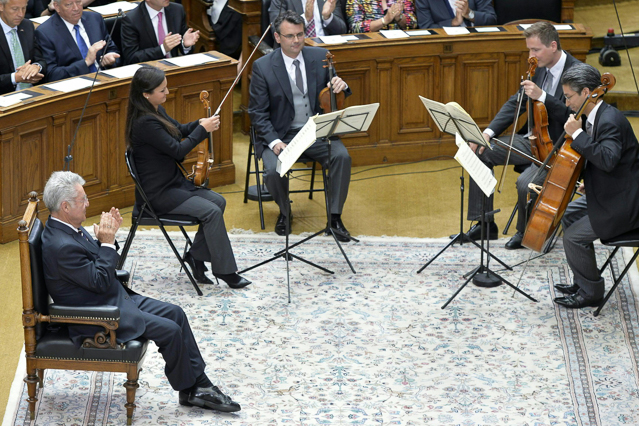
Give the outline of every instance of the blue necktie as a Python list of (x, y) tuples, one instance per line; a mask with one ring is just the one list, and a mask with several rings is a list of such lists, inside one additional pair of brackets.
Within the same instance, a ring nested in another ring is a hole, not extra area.
[[(75, 24), (73, 28), (74, 28), (76, 36), (76, 41), (80, 51), (82, 58), (86, 58), (86, 57), (88, 53), (88, 48), (85, 42), (80, 33), (80, 29), (79, 25)], [(91, 64), (89, 67), (90, 72), (96, 72), (97, 70), (94, 64)]]
[(455, 18), (456, 14), (451, 5), (449, 1), (450, 0), (443, 0), (443, 1), (446, 5), (452, 18)]

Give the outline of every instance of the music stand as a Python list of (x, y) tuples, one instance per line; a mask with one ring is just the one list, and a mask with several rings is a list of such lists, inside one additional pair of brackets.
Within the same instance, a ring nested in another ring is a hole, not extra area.
[[(496, 181), (490, 170), (479, 159), (466, 144), (458, 133), (456, 136), (456, 143), (459, 148), (455, 158), (468, 172), (478, 185), (482, 191), (482, 205), (481, 246), (480, 265), (473, 270), (468, 278), (448, 300), (442, 307), (442, 309), (446, 308), (451, 301), (455, 298), (468, 283), (472, 280), (475, 285), (482, 287), (493, 287), (498, 286), (504, 283), (512, 288), (532, 301), (537, 302), (537, 300), (509, 282), (489, 268), (490, 257), (489, 244), (489, 240), (484, 250), (484, 239), (486, 231), (485, 223), (486, 211), (486, 200), (492, 193), (496, 185)], [(486, 253), (486, 263), (484, 266), (484, 255)]]
[[(284, 249), (275, 253), (271, 258), (245, 269), (239, 272), (243, 273), (282, 257), (286, 259), (288, 293), (290, 302), (290, 278), (289, 259), (295, 258), (321, 270), (333, 274), (333, 272), (290, 252), (290, 250), (323, 233), (330, 234), (333, 238), (353, 273), (356, 273), (351, 263), (336, 237), (337, 234), (348, 238), (353, 241), (358, 242), (355, 238), (340, 233), (331, 227), (330, 213), (331, 195), (330, 179), (331, 137), (338, 134), (346, 134), (367, 131), (379, 107), (379, 102), (374, 104), (354, 106), (346, 109), (312, 117), (308, 120), (306, 124), (278, 157), (277, 171), (282, 178), (285, 173), (290, 179), (290, 169), (308, 147), (318, 139), (325, 139), (328, 144), (328, 165), (322, 165), (326, 174), (325, 191), (327, 218), (327, 226), (314, 234), (289, 246), (289, 232), (290, 220), (287, 221), (287, 229)], [(287, 203), (289, 207), (288, 218), (290, 218), (290, 194), (287, 188)]]
[[(453, 135), (458, 135), (466, 142), (473, 142), (489, 149), (493, 149), (485, 140), (481, 131), (470, 115), (459, 105), (454, 102), (445, 104), (420, 96), (419, 97), (441, 132)], [(464, 167), (462, 167), (460, 179), (461, 180), (460, 191), (461, 195), (460, 210), (460, 232), (453, 237), (451, 241), (416, 272), (420, 273), (426, 268), (445, 251), (456, 243), (471, 242), (482, 251), (482, 257), (484, 252), (508, 270), (513, 269), (483, 247), (483, 231), (482, 234), (481, 245), (467, 236), (463, 231), (463, 210), (464, 188), (464, 179), (463, 175)], [(476, 273), (475, 269), (468, 274)], [(482, 215), (482, 225), (484, 219)]]

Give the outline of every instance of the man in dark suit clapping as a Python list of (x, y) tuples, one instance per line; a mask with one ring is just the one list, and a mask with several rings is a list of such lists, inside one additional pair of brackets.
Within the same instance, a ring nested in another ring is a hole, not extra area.
[(2, 29), (0, 33), (0, 79), (0, 94), (6, 93), (27, 88), (41, 80), (46, 69), (46, 62), (42, 59), (40, 50), (35, 42), (34, 33), (34, 26), (32, 22), (24, 19), (27, 6), (27, 0), (0, 0), (0, 25)]
[[(119, 53), (114, 42), (108, 38), (108, 33), (103, 19), (100, 14), (88, 11), (83, 13), (82, 0), (54, 0), (54, 7), (57, 13), (36, 29), (36, 39), (42, 50), (48, 69), (45, 78), (46, 82), (54, 81), (94, 72), (99, 68), (107, 68), (119, 65)], [(102, 49), (107, 46), (106, 53), (102, 56)]]
[(123, 18), (121, 31), (122, 49), (125, 64), (130, 64), (161, 59), (168, 56), (173, 57), (188, 54), (199, 38), (199, 31), (195, 31), (191, 28), (187, 29), (185, 12), (181, 4), (174, 3), (167, 0), (145, 0), (135, 9), (130, 12)]
[[(86, 209), (89, 203), (83, 187), (84, 179), (73, 172), (54, 172), (46, 183), (43, 195), (44, 202), (51, 213), (42, 236), (42, 249), (44, 276), (47, 289), (55, 303), (72, 306), (112, 305), (120, 309), (120, 319), (117, 331), (117, 344), (140, 338), (154, 341), (165, 361), (165, 373), (171, 386), (179, 392), (179, 404), (187, 406), (196, 406), (226, 412), (240, 411), (240, 406), (211, 383), (205, 372), (205, 365), (190, 327), (188, 319), (181, 307), (140, 295), (123, 286), (116, 278), (115, 267), (119, 259), (115, 235), (123, 220), (117, 208), (102, 214), (99, 224), (94, 225), (94, 232), (97, 239), (93, 239), (81, 225), (86, 219)], [(78, 347), (86, 337), (93, 336), (98, 329), (94, 326), (79, 326), (69, 326), (69, 336)]]

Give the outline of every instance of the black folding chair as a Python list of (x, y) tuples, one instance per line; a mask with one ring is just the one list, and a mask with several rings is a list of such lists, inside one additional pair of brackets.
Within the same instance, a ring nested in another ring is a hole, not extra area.
[(615, 247), (599, 271), (601, 274), (609, 264), (613, 280), (613, 285), (594, 313), (594, 316), (598, 316), (604, 306), (624, 277), (630, 268), (634, 266), (636, 260), (639, 255), (639, 250), (636, 250), (630, 261), (629, 261), (620, 275), (616, 277), (612, 262), (614, 257), (621, 247), (628, 247), (639, 248), (639, 229), (635, 229), (608, 240), (601, 240), (603, 245)]
[[(135, 184), (136, 190), (136, 201), (132, 216), (132, 225), (126, 240), (117, 268), (121, 269), (124, 264), (137, 229), (139, 225), (146, 226), (155, 226), (159, 227), (165, 238), (187, 275), (198, 295), (203, 294), (191, 273), (185, 264), (184, 257), (193, 243), (184, 228), (186, 226), (195, 226), (200, 225), (199, 220), (194, 217), (186, 215), (157, 215), (149, 202), (147, 197), (139, 181), (136, 167), (133, 161), (132, 154), (128, 149), (125, 153), (125, 159), (128, 170)], [(165, 228), (167, 226), (174, 226), (179, 227), (186, 240), (183, 254), (180, 255)]]

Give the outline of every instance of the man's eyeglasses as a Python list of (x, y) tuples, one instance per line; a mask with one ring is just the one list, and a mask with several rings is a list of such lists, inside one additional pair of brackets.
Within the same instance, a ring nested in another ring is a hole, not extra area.
[(288, 40), (299, 39), (304, 39), (305, 35), (305, 33), (303, 32), (301, 32), (297, 34), (283, 34), (279, 33), (281, 37), (283, 37)]

